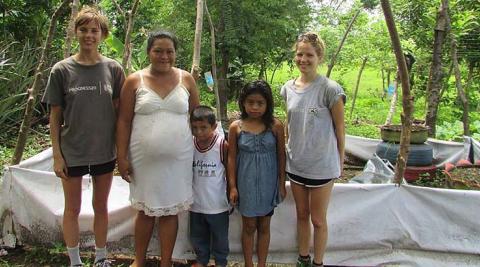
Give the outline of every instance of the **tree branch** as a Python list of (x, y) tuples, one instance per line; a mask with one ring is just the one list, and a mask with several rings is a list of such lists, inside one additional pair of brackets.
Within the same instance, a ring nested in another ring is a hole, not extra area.
[(64, 0), (55, 11), (51, 18), (48, 32), (44, 47), (43, 47), (40, 58), (39, 63), (36, 69), (33, 83), (32, 88), (27, 89), (28, 97), (24, 117), (21, 124), (17, 141), (14, 154), (11, 163), (12, 165), (16, 165), (21, 161), (23, 154), (29, 130), (30, 130), (31, 122), (36, 101), (36, 98), (42, 85), (42, 80), (44, 71), (44, 67), (51, 45), (54, 36), (56, 25), (58, 18), (62, 13), (70, 1), (71, 0)]
[(410, 85), (407, 67), (401, 46), (392, 11), (388, 0), (381, 0), (381, 4), (390, 36), (398, 67), (398, 70), (401, 83), (403, 96), (402, 95), (403, 113), (401, 114), (402, 124), (402, 129), (401, 134), (400, 147), (395, 168), (395, 182), (400, 185), (405, 171), (409, 148), (412, 123), (413, 105), (413, 99), (410, 94)]

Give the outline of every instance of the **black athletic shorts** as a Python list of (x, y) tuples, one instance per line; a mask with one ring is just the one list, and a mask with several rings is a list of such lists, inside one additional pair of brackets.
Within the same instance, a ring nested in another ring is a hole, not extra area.
[(299, 184), (308, 187), (321, 187), (333, 180), (335, 179), (312, 179), (306, 178), (287, 172), (287, 173), (289, 180), (297, 184)]
[(86, 174), (91, 174), (89, 175), (95, 176), (105, 174), (113, 171), (115, 167), (116, 160), (114, 160), (109, 162), (101, 164), (81, 166), (67, 167), (68, 175), (70, 177), (75, 177), (82, 176)]

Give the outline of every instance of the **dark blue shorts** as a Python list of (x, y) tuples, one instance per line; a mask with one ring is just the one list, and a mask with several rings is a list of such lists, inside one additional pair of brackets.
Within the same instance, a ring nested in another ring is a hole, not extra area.
[(114, 160), (109, 162), (101, 164), (81, 166), (67, 167), (68, 175), (70, 177), (75, 177), (82, 176), (86, 174), (91, 174), (89, 175), (95, 176), (105, 174), (113, 171), (115, 167), (116, 160)]

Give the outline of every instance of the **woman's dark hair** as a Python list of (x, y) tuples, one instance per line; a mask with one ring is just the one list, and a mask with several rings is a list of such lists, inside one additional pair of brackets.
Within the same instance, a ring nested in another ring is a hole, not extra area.
[(168, 31), (160, 30), (161, 31), (157, 31), (149, 33), (147, 43), (147, 54), (151, 49), (155, 40), (165, 38), (170, 39), (173, 43), (175, 51), (176, 49), (177, 51), (178, 42), (177, 37), (172, 33)]
[(261, 80), (257, 80), (247, 83), (242, 89), (239, 98), (238, 102), (241, 113), (241, 119), (245, 119), (249, 117), (245, 110), (244, 103), (247, 97), (252, 94), (259, 94), (265, 98), (267, 106), (265, 112), (262, 117), (262, 121), (268, 129), (273, 123), (273, 106), (274, 106), (272, 93), (271, 89), (269, 85), (266, 81)]

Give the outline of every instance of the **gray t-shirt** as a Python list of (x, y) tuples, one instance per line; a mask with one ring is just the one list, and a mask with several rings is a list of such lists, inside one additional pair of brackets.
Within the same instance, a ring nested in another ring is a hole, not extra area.
[(341, 173), (340, 166), (341, 166), (334, 126), (330, 110), (340, 97), (345, 103), (346, 97), (342, 88), (335, 82), (323, 76), (320, 76), (308, 86), (302, 90), (298, 91), (294, 84), (294, 80), (287, 81), (281, 90), (281, 94), (286, 101), (288, 121), (288, 141), (286, 146), (287, 158), (286, 171), (299, 176), (310, 179), (330, 179), (339, 177)]
[(118, 98), (125, 78), (122, 67), (114, 60), (104, 57), (96, 65), (81, 65), (70, 57), (55, 64), (52, 68), (42, 102), (52, 105), (58, 105), (62, 107), (64, 123), (61, 127), (60, 140), (61, 151), (68, 167), (102, 164), (114, 160), (116, 156), (115, 143), (115, 130), (116, 114), (113, 100)]

